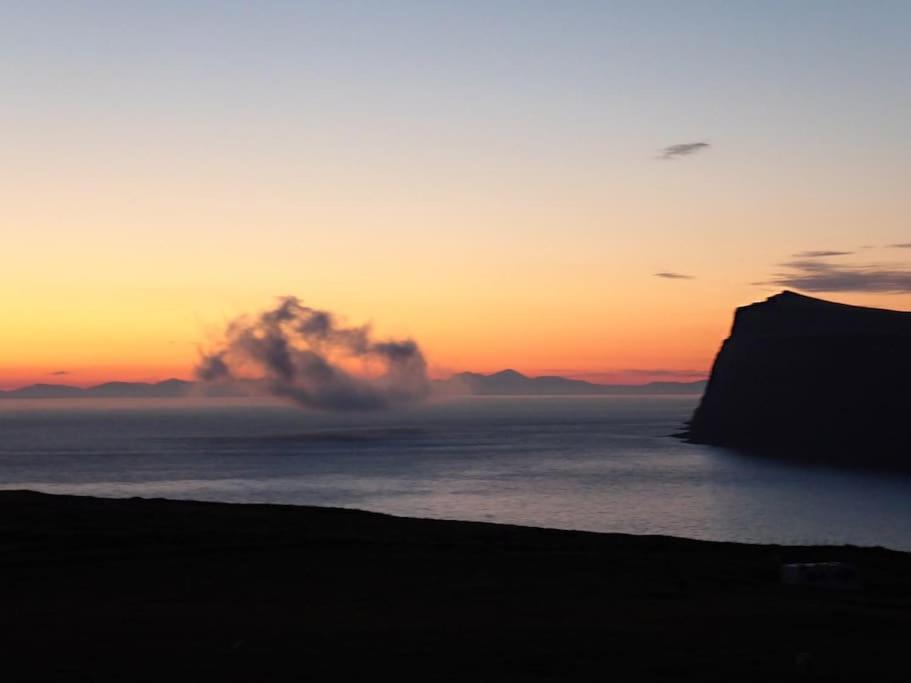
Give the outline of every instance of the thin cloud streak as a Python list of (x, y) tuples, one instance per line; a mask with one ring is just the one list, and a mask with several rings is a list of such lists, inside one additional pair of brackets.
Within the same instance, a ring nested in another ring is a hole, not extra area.
[(819, 258), (840, 256), (853, 254), (855, 252), (849, 251), (821, 250), (811, 250), (809, 251), (804, 251), (793, 254), (793, 257), (798, 258)]
[(705, 150), (711, 147), (710, 143), (704, 142), (696, 142), (692, 143), (684, 143), (671, 145), (663, 148), (657, 158), (661, 160), (671, 160), (692, 155)]
[(771, 280), (759, 284), (776, 286), (814, 292), (860, 292), (901, 294), (911, 292), (911, 271), (903, 267), (874, 264), (860, 265), (840, 265), (823, 261), (800, 260), (781, 264), (788, 271), (775, 274)]
[(689, 275), (680, 273), (672, 272), (657, 272), (659, 273), (654, 273), (654, 277), (659, 277), (659, 278), (679, 280), (680, 279), (686, 280), (695, 279), (694, 277)]

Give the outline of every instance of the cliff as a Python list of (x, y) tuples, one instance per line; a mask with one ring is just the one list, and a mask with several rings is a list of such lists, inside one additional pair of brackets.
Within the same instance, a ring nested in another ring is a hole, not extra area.
[(817, 299), (786, 291), (761, 302), (737, 309), (731, 333), (716, 357), (706, 390), (689, 426), (687, 437), (696, 442), (768, 451), (783, 455), (814, 457), (860, 465), (883, 465), (911, 467), (911, 458), (907, 457), (911, 436), (909, 388), (911, 378), (911, 313), (846, 305)]

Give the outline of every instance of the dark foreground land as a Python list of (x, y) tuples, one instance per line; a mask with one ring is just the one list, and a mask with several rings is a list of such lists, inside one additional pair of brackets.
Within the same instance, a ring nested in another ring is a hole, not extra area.
[[(474, 523), (419, 520), (337, 509), (143, 500), (115, 500), (0, 492), (0, 677), (5, 681), (273, 680), (668, 681), (911, 680), (911, 554), (847, 547), (792, 548), (699, 542), (672, 538), (590, 534)], [(780, 586), (778, 575), (780, 562), (842, 560), (853, 562), (865, 577), (863, 591), (837, 592)]]

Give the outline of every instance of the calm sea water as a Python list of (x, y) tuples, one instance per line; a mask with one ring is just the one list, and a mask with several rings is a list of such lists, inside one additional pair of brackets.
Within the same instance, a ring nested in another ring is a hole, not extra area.
[(503, 522), (562, 528), (754, 542), (880, 545), (911, 551), (911, 476), (860, 472), (790, 464), (738, 454), (727, 450), (686, 444), (669, 437), (692, 412), (696, 397), (539, 397), (531, 398), (465, 398), (380, 414), (322, 415), (276, 404), (240, 401), (0, 401), (0, 487), (91, 495), (161, 497), (236, 502), (292, 503), (352, 507), (403, 515)]

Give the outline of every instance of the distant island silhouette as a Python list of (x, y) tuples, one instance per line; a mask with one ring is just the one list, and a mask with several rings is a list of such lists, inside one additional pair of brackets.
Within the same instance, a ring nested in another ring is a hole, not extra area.
[(911, 467), (908, 451), (911, 435), (909, 386), (911, 379), (911, 313), (841, 304), (785, 291), (760, 302), (737, 309), (731, 333), (716, 357), (706, 389), (684, 436), (694, 442), (742, 448), (790, 457), (802, 457), (854, 465)]
[[(654, 382), (638, 385), (614, 384), (599, 384), (557, 376), (528, 377), (512, 369), (487, 375), (469, 372), (459, 373), (448, 379), (432, 382), (437, 393), (450, 395), (614, 395), (685, 394), (700, 394), (705, 386), (705, 380), (690, 382)], [(189, 396), (244, 396), (256, 393), (256, 382), (236, 383), (232, 385), (215, 385), (172, 378), (156, 383), (134, 382), (109, 382), (84, 388), (69, 385), (40, 383), (0, 392), (0, 399), (119, 398), (177, 398)]]
[(40, 383), (0, 392), (0, 398), (41, 399), (70, 398), (175, 398), (187, 396), (195, 383), (173, 378), (155, 383), (112, 381), (86, 388), (60, 384)]
[(644, 384), (600, 384), (558, 376), (542, 376), (530, 377), (511, 369), (507, 369), (493, 374), (483, 374), (468, 372), (458, 373), (449, 379), (437, 382), (437, 386), (476, 395), (635, 395), (658, 394), (699, 394), (707, 384), (705, 380), (686, 382), (652, 382)]

